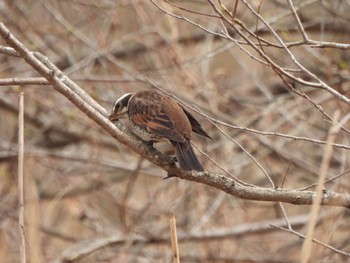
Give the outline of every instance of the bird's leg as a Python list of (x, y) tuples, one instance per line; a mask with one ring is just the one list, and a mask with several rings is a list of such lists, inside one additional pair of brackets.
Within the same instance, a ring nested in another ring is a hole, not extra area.
[(167, 161), (172, 165), (175, 165), (178, 160), (176, 156), (166, 156)]
[(144, 141), (146, 145), (148, 145), (150, 147), (154, 148), (154, 145), (153, 147), (154, 143), (158, 142), (154, 140), (150, 140), (148, 141)]
[[(171, 165), (175, 166), (176, 164), (177, 161), (178, 163), (178, 160), (176, 156), (166, 156), (166, 158)], [(167, 175), (168, 176), (166, 176), (162, 179), (166, 179), (170, 178), (175, 177), (177, 176), (168, 172)]]
[(153, 148), (155, 148), (153, 146), (154, 142), (155, 141), (143, 141), (148, 147)]

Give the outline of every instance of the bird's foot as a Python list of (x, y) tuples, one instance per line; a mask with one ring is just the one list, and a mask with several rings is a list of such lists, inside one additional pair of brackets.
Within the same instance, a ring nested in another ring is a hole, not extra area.
[[(166, 158), (170, 164), (170, 165), (175, 166), (178, 161), (177, 157), (170, 156), (166, 156)], [(174, 174), (170, 174), (172, 173), (168, 172), (167, 176), (166, 176), (162, 179), (166, 179), (170, 178), (175, 177), (177, 176)]]
[(175, 165), (178, 160), (176, 156), (167, 156), (166, 158), (168, 162), (172, 165)]
[(150, 140), (148, 141), (144, 141), (145, 144), (152, 148), (155, 148), (153, 147), (154, 143), (158, 142), (154, 140)]

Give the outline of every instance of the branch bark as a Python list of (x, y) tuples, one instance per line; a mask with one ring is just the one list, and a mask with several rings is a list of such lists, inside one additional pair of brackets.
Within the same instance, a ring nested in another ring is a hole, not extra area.
[[(284, 189), (255, 187), (243, 185), (234, 181), (233, 179), (220, 174), (213, 173), (209, 171), (201, 172), (186, 172), (175, 166), (173, 162), (163, 154), (151, 147), (145, 144), (139, 139), (134, 136), (129, 136), (125, 127), (119, 123), (115, 125), (106, 118), (108, 112), (94, 100), (82, 89), (65, 75), (42, 54), (28, 50), (20, 41), (13, 36), (3, 23), (0, 23), (0, 34), (9, 46), (16, 50), (17, 54), (22, 58), (50, 83), (54, 88), (68, 99), (85, 114), (94, 121), (102, 128), (117, 140), (131, 149), (146, 159), (165, 170), (170, 177), (175, 177), (204, 184), (221, 190), (229, 194), (243, 199), (259, 201), (264, 201), (283, 202), (298, 205), (311, 205), (315, 197), (315, 193), (311, 191), (303, 191)], [(350, 208), (350, 195), (338, 193), (331, 191), (324, 191), (320, 205), (335, 206)]]

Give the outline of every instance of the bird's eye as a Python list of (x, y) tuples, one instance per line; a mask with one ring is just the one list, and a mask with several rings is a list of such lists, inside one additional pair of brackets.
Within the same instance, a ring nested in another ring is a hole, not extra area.
[(114, 112), (119, 112), (121, 107), (122, 106), (118, 103), (119, 104), (116, 104), (114, 108)]

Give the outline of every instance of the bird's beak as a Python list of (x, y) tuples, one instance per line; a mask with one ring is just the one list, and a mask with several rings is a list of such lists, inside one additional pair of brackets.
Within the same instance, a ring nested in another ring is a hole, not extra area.
[(110, 121), (114, 121), (118, 119), (118, 117), (116, 115), (112, 114), (111, 113), (108, 117), (108, 118)]
[(108, 118), (111, 121), (115, 121), (121, 119), (126, 118), (127, 112), (128, 111), (123, 111), (125, 112), (114, 112), (109, 115)]

